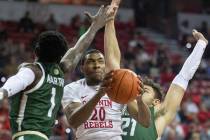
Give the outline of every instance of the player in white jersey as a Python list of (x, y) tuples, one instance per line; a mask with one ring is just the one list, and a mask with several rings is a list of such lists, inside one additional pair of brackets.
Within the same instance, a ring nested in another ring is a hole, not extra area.
[[(95, 107), (87, 121), (86, 121), (76, 129), (76, 137), (81, 140), (103, 139), (105, 138), (110, 139), (115, 136), (120, 136), (122, 132), (121, 131), (121, 118), (123, 107), (123, 105), (118, 104), (114, 102), (112, 102), (105, 94), (100, 100)], [(80, 104), (84, 105), (85, 104), (93, 98), (99, 88), (99, 86), (91, 86), (87, 85), (85, 78), (80, 80), (72, 83), (66, 86), (64, 91), (65, 95), (64, 96), (65, 100), (64, 101), (64, 105), (68, 104), (69, 101), (82, 103)], [(81, 117), (83, 116), (79, 116), (77, 117)]]
[[(122, 112), (125, 106), (111, 101), (105, 93), (113, 73), (108, 73), (103, 79), (105, 72), (105, 63), (103, 54), (97, 50), (91, 50), (86, 53), (81, 63), (81, 70), (84, 74), (85, 78), (72, 83), (65, 86), (64, 90), (63, 105), (68, 121), (71, 126), (76, 129), (76, 136), (78, 140), (99, 140), (97, 139), (116, 140), (121, 140), (122, 129), (121, 128), (121, 118)], [(141, 96), (137, 97), (139, 105), (137, 108), (132, 108), (131, 102), (127, 106), (131, 108), (133, 116), (138, 122), (147, 127), (150, 121), (150, 116), (149, 111), (147, 107), (141, 99)]]
[[(112, 80), (113, 72), (109, 72), (109, 73), (105, 75), (107, 68), (105, 65), (105, 60), (103, 55), (100, 51), (96, 50), (89, 50), (84, 56), (81, 62), (81, 70), (85, 78), (65, 86), (64, 91), (63, 101), (62, 101), (65, 113), (67, 117), (69, 123), (71, 127), (76, 129), (76, 138), (79, 140), (94, 140), (98, 139), (115, 140), (121, 140), (121, 132), (122, 134), (121, 125), (121, 115), (125, 105), (118, 104), (110, 100), (106, 94), (107, 89), (110, 89), (109, 84)], [(150, 113), (148, 108), (145, 103), (141, 99), (140, 94), (135, 100), (126, 105), (131, 109), (130, 110), (130, 114), (140, 123), (145, 127), (149, 126), (150, 120)], [(108, 17), (114, 16), (114, 12), (111, 12), (110, 15), (108, 13)], [(138, 106), (133, 106), (133, 104), (137, 104), (138, 102)], [(140, 81), (139, 86), (143, 86)], [(143, 92), (141, 87), (139, 92)], [(88, 16), (93, 19), (95, 17)]]

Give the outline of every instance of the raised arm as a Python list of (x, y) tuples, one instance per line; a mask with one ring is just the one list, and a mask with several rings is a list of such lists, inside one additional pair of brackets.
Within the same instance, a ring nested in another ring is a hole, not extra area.
[[(118, 42), (116, 35), (115, 27), (114, 23), (114, 19), (107, 23), (105, 27), (104, 44), (105, 57), (106, 67), (106, 72), (108, 72), (115, 69), (119, 69), (120, 68), (121, 54), (119, 47)], [(121, 1), (119, 0), (113, 0), (111, 5), (108, 11), (108, 14), (116, 16), (114, 15), (116, 15), (120, 2)], [(114, 1), (115, 1), (119, 2), (119, 3), (114, 3)]]
[(194, 29), (192, 34), (197, 41), (197, 42), (196, 46), (195, 46), (193, 51), (187, 59), (184, 64), (181, 70), (177, 76), (176, 76), (171, 85), (163, 102), (163, 103), (159, 109), (157, 109), (157, 113), (163, 114), (163, 121), (161, 125), (156, 125), (159, 127), (163, 127), (159, 129), (162, 131), (160, 132), (161, 134), (166, 125), (168, 125), (174, 118), (179, 107), (185, 91), (188, 85), (189, 80), (191, 80), (199, 66), (204, 52), (208, 42), (203, 35), (195, 30)]
[(70, 48), (67, 52), (62, 59), (60, 63), (63, 70), (66, 71), (72, 72), (75, 68), (78, 63), (83, 55), (83, 54), (90, 45), (94, 38), (98, 30), (105, 26), (106, 22), (108, 21), (110, 17), (108, 17), (106, 13), (107, 13), (108, 8), (103, 6), (101, 6), (101, 7), (95, 16), (91, 16), (90, 14), (86, 12), (86, 14), (92, 22), (90, 27), (89, 28), (86, 32), (86, 33), (82, 35), (73, 48)]
[[(106, 67), (106, 71), (108, 72), (115, 69), (119, 69), (120, 67), (121, 55), (117, 39), (116, 34), (114, 22), (114, 20), (112, 20), (108, 22), (105, 27), (104, 46), (105, 55)], [(142, 101), (141, 95), (140, 95), (133, 101), (129, 103), (128, 104), (128, 111), (131, 116), (139, 123), (146, 127), (149, 127), (150, 123), (150, 113), (149, 109), (146, 104)], [(112, 3), (108, 11), (108, 14), (112, 14), (115, 16), (117, 12), (121, 0), (112, 0)], [(142, 90), (143, 88), (143, 86), (141, 82), (139, 83)]]

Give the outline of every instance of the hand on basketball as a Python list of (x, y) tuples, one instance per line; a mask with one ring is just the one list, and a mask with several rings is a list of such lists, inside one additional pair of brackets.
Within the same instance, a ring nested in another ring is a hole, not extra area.
[(139, 80), (138, 82), (139, 86), (138, 91), (139, 89), (139, 95), (137, 95), (136, 100), (138, 101), (142, 101), (142, 95), (144, 91), (144, 86), (143, 81), (140, 76), (140, 75), (137, 76)]
[(85, 14), (89, 19), (92, 23), (92, 26), (97, 30), (98, 30), (105, 26), (106, 23), (110, 20), (114, 19), (113, 15), (108, 15), (107, 12), (109, 8), (109, 6), (104, 7), (104, 5), (102, 5), (96, 15), (92, 15), (88, 12), (85, 12)]
[(115, 71), (110, 71), (110, 72), (106, 74), (102, 82), (98, 91), (98, 95), (99, 94), (102, 96), (104, 96), (111, 87), (110, 86), (111, 84), (109, 83), (111, 83), (113, 79), (112, 80), (114, 72)]

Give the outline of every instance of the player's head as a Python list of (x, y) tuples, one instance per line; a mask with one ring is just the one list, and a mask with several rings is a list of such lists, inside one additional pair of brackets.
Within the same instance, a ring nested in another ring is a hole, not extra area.
[(81, 70), (85, 77), (87, 81), (90, 84), (96, 85), (100, 83), (103, 79), (105, 72), (105, 61), (104, 56), (100, 51), (95, 49), (90, 49), (92, 50), (87, 51), (83, 57), (81, 61)]
[(68, 47), (67, 42), (65, 38), (61, 33), (54, 31), (46, 31), (40, 34), (36, 43), (35, 50), (36, 56), (37, 56), (39, 61), (41, 62), (52, 63), (59, 63), (61, 59), (64, 55), (67, 50)]
[(163, 94), (162, 92), (159, 84), (154, 83), (154, 81), (148, 78), (144, 78), (143, 82), (144, 84), (144, 94), (142, 96), (143, 101), (148, 105), (150, 106), (152, 105), (156, 106), (154, 105), (160, 104), (163, 98)]

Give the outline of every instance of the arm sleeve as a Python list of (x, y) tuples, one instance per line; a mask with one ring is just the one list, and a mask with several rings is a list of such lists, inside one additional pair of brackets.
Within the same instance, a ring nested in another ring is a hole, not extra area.
[(64, 93), (62, 101), (63, 108), (65, 108), (69, 103), (73, 102), (77, 102), (81, 103), (82, 102), (78, 92), (80, 90), (76, 90), (77, 88), (76, 89), (75, 84), (71, 83), (73, 84), (66, 85), (64, 88)]
[(6, 90), (7, 90), (8, 94), (8, 97), (12, 96), (19, 92), (23, 90), (28, 86), (33, 83), (33, 82), (35, 79), (35, 73), (29, 68), (23, 68), (25, 67), (21, 68), (20, 69), (17, 74), (9, 78), (3, 86), (2, 88)]
[(177, 76), (175, 78), (172, 83), (180, 86), (181, 86), (185, 91), (188, 85), (189, 79), (190, 81), (193, 77), (199, 66), (204, 52), (207, 45), (204, 40), (198, 40), (198, 41), (195, 47), (190, 55), (185, 62), (181, 70)]

